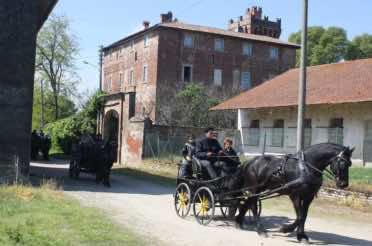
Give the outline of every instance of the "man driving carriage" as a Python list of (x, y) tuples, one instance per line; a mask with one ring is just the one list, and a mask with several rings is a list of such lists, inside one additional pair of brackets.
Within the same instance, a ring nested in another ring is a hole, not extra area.
[(195, 156), (199, 161), (202, 167), (206, 170), (208, 174), (211, 179), (215, 179), (217, 176), (216, 169), (215, 171), (214, 165), (218, 160), (218, 156), (222, 154), (223, 150), (219, 143), (217, 139), (217, 132), (213, 129), (215, 128), (209, 127), (211, 128), (206, 129), (204, 138), (197, 142), (196, 147)]

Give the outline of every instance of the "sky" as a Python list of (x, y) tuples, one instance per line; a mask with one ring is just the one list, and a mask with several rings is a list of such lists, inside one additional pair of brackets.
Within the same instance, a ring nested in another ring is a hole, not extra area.
[[(70, 20), (72, 32), (77, 36), (80, 48), (80, 52), (77, 61), (78, 73), (82, 81), (78, 90), (85, 93), (88, 89), (91, 92), (98, 88), (98, 48), (101, 44), (105, 46), (141, 29), (143, 20), (151, 21), (151, 25), (158, 23), (160, 19), (160, 13), (173, 12), (174, 16), (183, 22), (227, 29), (228, 20), (244, 14), (246, 8), (253, 6), (262, 6), (264, 15), (268, 15), (270, 19), (282, 18), (282, 40), (287, 40), (290, 34), (299, 30), (301, 26), (302, 6), (302, 0), (178, 0), (101, 0), (59, 0), (54, 13), (67, 16)], [(316, 25), (327, 26), (339, 26), (345, 29), (350, 39), (363, 33), (372, 33), (372, 0), (309, 0), (309, 26)]]

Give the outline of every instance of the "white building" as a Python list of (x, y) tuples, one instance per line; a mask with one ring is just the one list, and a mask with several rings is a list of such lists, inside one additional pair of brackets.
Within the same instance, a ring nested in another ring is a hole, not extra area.
[[(333, 142), (356, 148), (353, 154), (354, 161), (367, 162), (372, 162), (372, 58), (354, 61), (308, 67), (307, 104), (305, 126), (305, 146), (323, 142)], [(238, 110), (238, 127), (242, 136), (242, 151), (249, 156), (262, 153), (265, 138), (266, 140), (266, 152), (277, 153), (294, 153), (296, 149), (297, 101), (299, 74), (298, 69), (293, 69), (272, 79), (252, 89), (226, 101), (217, 106), (211, 110)]]

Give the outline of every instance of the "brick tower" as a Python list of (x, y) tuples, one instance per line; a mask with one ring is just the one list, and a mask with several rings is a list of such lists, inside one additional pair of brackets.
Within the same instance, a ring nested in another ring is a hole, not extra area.
[(244, 16), (240, 16), (238, 20), (231, 19), (228, 25), (228, 30), (231, 31), (267, 36), (275, 38), (279, 38), (281, 34), (281, 19), (276, 19), (276, 21), (270, 21), (268, 16), (262, 17), (262, 8), (255, 6), (247, 9)]

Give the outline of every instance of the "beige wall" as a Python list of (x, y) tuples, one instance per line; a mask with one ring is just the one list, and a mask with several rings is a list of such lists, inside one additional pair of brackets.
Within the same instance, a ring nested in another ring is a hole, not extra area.
[[(354, 159), (359, 160), (363, 159), (364, 141), (366, 121), (372, 120), (372, 103), (350, 103), (348, 104), (309, 106), (307, 109), (306, 118), (312, 119), (312, 140), (311, 144), (314, 144), (328, 141), (327, 127), (329, 127), (329, 122), (331, 118), (343, 118), (344, 122), (344, 137), (343, 141), (344, 145), (356, 148), (353, 155)], [(272, 127), (274, 119), (284, 119), (284, 128), (285, 134), (283, 148), (266, 146), (267, 152), (282, 153), (293, 153), (296, 151), (295, 144), (296, 129), (297, 111), (296, 107), (286, 107), (284, 108), (257, 110), (239, 110), (238, 116), (239, 128), (240, 130), (245, 127), (249, 127), (251, 120), (260, 119), (260, 124), (261, 132)], [(261, 134), (260, 146), (256, 147), (248, 146), (244, 145), (244, 152), (248, 154), (261, 153), (264, 138)], [(365, 149), (365, 151), (372, 151), (372, 150)]]

